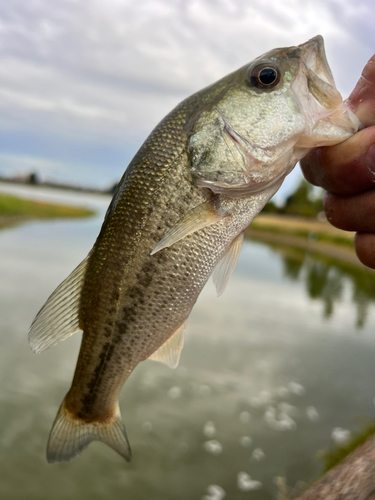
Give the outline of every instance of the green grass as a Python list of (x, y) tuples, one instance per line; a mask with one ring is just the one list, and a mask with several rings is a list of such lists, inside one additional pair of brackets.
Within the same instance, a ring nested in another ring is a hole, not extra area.
[(16, 197), (16, 196), (0, 193), (0, 227), (11, 225), (32, 219), (70, 218), (83, 217), (92, 216), (94, 212), (84, 208), (68, 206), (30, 200)]
[(339, 463), (344, 459), (352, 452), (357, 448), (363, 444), (369, 437), (375, 434), (375, 423), (372, 423), (363, 430), (357, 434), (345, 445), (340, 446), (336, 445), (328, 451), (322, 452), (321, 455), (324, 465), (324, 473), (331, 469)]
[(258, 223), (256, 218), (249, 227), (249, 229), (267, 232), (277, 233), (285, 235), (297, 236), (312, 240), (314, 241), (330, 243), (337, 245), (343, 245), (352, 248), (354, 242), (346, 237), (342, 237), (335, 235), (329, 235), (331, 234), (317, 232), (306, 229), (307, 230), (286, 228), (282, 226), (263, 225), (262, 223)]

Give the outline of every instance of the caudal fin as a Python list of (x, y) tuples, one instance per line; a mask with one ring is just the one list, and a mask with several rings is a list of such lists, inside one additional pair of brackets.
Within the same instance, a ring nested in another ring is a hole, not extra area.
[(96, 440), (101, 441), (111, 447), (128, 461), (130, 461), (132, 455), (124, 424), (123, 424), (118, 406), (115, 413), (111, 419), (104, 422), (92, 422), (88, 423), (76, 417), (66, 409), (64, 400), (57, 415), (50, 434), (47, 449), (47, 460), (49, 463), (62, 462), (67, 462), (75, 457), (92, 441)]

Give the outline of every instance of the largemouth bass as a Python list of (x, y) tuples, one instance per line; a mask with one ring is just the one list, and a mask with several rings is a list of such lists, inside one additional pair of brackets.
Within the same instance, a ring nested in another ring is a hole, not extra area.
[(53, 293), (36, 317), (30, 329), (29, 340), (32, 349), (39, 353), (79, 331), (83, 332), (81, 347), (72, 385), (59, 410), (49, 437), (47, 456), (48, 462), (65, 462), (76, 456), (93, 440), (103, 441), (126, 459), (131, 460), (131, 451), (119, 411), (118, 398), (123, 385), (138, 363), (149, 358), (177, 367), (183, 343), (184, 327), (198, 295), (213, 272), (218, 294), (223, 292), (237, 261), (245, 229), (279, 188), (285, 177), (312, 147), (339, 143), (357, 131), (361, 124), (346, 107), (336, 87), (325, 56), (323, 38), (318, 36), (296, 47), (274, 49), (183, 101), (155, 128), (132, 160), (118, 186), (107, 212), (99, 235), (89, 255)]

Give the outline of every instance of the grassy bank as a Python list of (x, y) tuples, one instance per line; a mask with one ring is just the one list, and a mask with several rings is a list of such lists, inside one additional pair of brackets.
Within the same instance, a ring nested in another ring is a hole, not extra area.
[(332, 226), (326, 221), (320, 221), (314, 218), (306, 218), (297, 216), (260, 214), (253, 222), (248, 229), (266, 232), (270, 232), (297, 236), (320, 242), (328, 242), (333, 244), (342, 245), (349, 247), (353, 247), (354, 233), (340, 230)]
[(90, 216), (94, 214), (93, 211), (83, 208), (49, 203), (24, 199), (11, 195), (0, 193), (0, 227), (7, 227), (11, 226), (35, 219), (73, 218)]
[(324, 464), (324, 468), (323, 473), (327, 472), (338, 464), (348, 456), (352, 452), (360, 446), (365, 443), (367, 439), (375, 434), (375, 423), (371, 423), (363, 428), (364, 429), (356, 433), (347, 443), (334, 445), (332, 448), (319, 454)]
[(312, 251), (333, 257), (353, 265), (362, 266), (355, 255), (354, 246), (354, 233), (342, 231), (333, 227), (326, 221), (319, 221), (313, 218), (306, 218), (295, 216), (264, 214), (260, 214), (253, 222), (246, 231), (245, 236), (253, 240), (262, 241), (269, 243), (287, 245)]

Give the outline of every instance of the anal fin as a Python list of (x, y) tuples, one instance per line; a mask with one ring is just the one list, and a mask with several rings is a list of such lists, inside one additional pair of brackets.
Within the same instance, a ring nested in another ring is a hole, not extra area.
[(240, 253), (243, 241), (244, 235), (244, 231), (235, 238), (227, 249), (224, 255), (218, 263), (215, 268), (212, 276), (216, 289), (218, 297), (223, 293), (234, 270)]
[(184, 216), (171, 228), (154, 248), (150, 255), (152, 255), (163, 249), (172, 245), (190, 234), (220, 221), (224, 217), (228, 216), (229, 214), (220, 209), (217, 195), (213, 199), (198, 206), (189, 212)]
[(181, 354), (182, 349), (184, 344), (184, 335), (186, 327), (187, 319), (160, 348), (158, 348), (148, 359), (164, 363), (171, 368), (175, 368), (178, 366)]
[(39, 353), (64, 340), (76, 332), (80, 331), (79, 324), (79, 308), (80, 296), (89, 254), (76, 268), (56, 289), (50, 296), (35, 318), (29, 330), (29, 345), (34, 352)]

